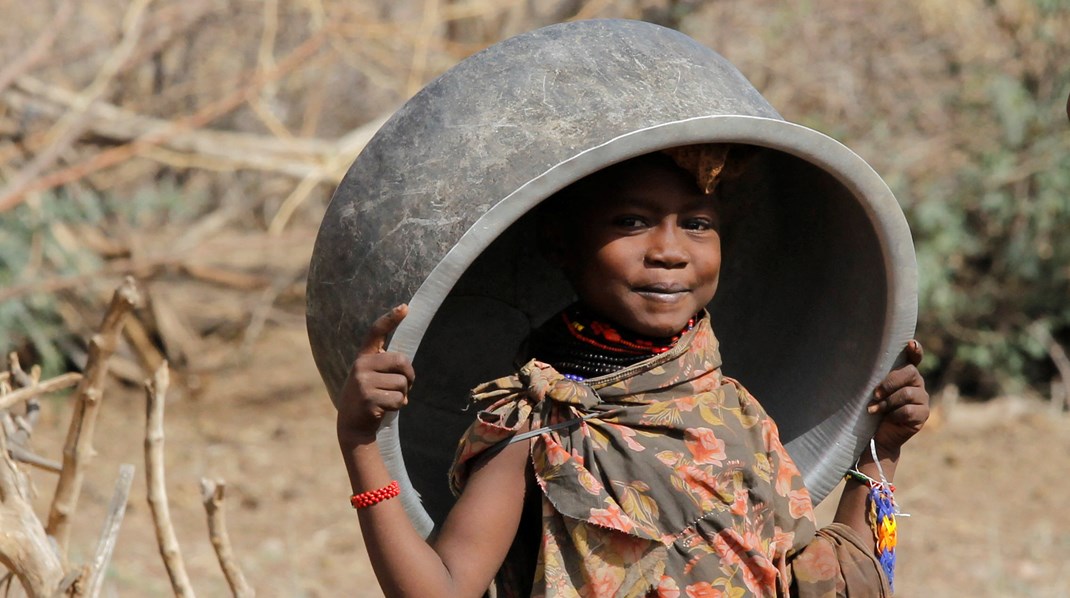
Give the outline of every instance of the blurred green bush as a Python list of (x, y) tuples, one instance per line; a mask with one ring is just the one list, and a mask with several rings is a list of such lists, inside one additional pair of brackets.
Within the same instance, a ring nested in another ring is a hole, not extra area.
[(102, 216), (98, 202), (77, 202), (46, 193), (38, 200), (18, 206), (4, 217), (3, 234), (0, 238), (0, 289), (8, 293), (18, 293), (15, 297), (0, 302), (0, 335), (3, 350), (32, 349), (36, 358), (29, 363), (40, 363), (46, 374), (60, 373), (65, 358), (56, 343), (68, 335), (59, 312), (57, 294), (34, 290), (20, 291), (24, 283), (51, 276), (78, 276), (84, 267), (98, 266), (96, 255), (75, 251), (63, 240), (70, 230), (67, 225), (98, 224)]
[(909, 190), (910, 194), (926, 198), (907, 211), (915, 233), (921, 277), (921, 331), (936, 338), (934, 368), (945, 368), (945, 378), (953, 380), (966, 376), (990, 392), (993, 385), (1015, 391), (1025, 382), (1046, 383), (1053, 374), (1045, 346), (1050, 336), (1065, 344), (1070, 337), (1070, 135), (1066, 134), (1065, 115), (1053, 109), (1061, 97), (1039, 98), (1011, 79), (998, 76), (991, 79), (990, 94), (1003, 133), (998, 138), (986, 139), (974, 149), (971, 161), (946, 182)]
[(1057, 372), (1048, 348), (1053, 339), (1065, 348), (1070, 340), (1070, 126), (1064, 109), (1070, 89), (1070, 29), (1067, 3), (1036, 0), (1028, 17), (1019, 19), (1008, 48), (1014, 60), (1004, 62), (970, 61), (955, 65), (961, 92), (948, 107), (957, 114), (958, 148), (964, 159), (942, 176), (899, 181), (899, 195), (913, 197), (906, 211), (914, 232), (921, 276), (919, 332), (932, 349), (929, 367), (942, 381), (963, 384), (970, 394), (990, 395), (1003, 392), (1020, 392), (1026, 385), (1045, 389)]

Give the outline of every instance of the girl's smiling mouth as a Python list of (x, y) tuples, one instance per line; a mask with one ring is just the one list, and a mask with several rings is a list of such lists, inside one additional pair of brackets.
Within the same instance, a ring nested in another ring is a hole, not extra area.
[(690, 292), (690, 288), (685, 285), (677, 283), (654, 283), (633, 288), (634, 292), (648, 299), (660, 302), (674, 302), (682, 298), (686, 293)]

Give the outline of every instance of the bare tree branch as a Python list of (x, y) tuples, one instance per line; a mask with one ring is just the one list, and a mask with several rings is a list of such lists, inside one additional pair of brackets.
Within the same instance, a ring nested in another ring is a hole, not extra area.
[(82, 578), (85, 582), (78, 582), (76, 596), (87, 596), (91, 598), (95, 598), (99, 595), (105, 574), (116, 544), (120, 527), (123, 521), (135, 470), (134, 464), (122, 464), (120, 469), (101, 534), (94, 556)]
[[(40, 415), (40, 405), (35, 397), (25, 398), (25, 409), (22, 415), (9, 413), (11, 407), (0, 407), (0, 413), (5, 413), (14, 428), (8, 431), (8, 445), (11, 456), (19, 461), (34, 464), (38, 463), (34, 460), (39, 459), (28, 450), (29, 441), (34, 427)], [(36, 387), (39, 383), (41, 374), (40, 366), (33, 366), (30, 373), (26, 373), (21, 367), (17, 352), (11, 352), (8, 359), (9, 367), (7, 374), (10, 379), (19, 390)], [(0, 386), (0, 395), (7, 393), (11, 389)], [(4, 398), (0, 396), (0, 404)]]
[(105, 62), (92, 83), (80, 94), (74, 110), (65, 114), (53, 127), (47, 135), (48, 143), (45, 149), (36, 155), (30, 163), (14, 176), (10, 182), (0, 193), (0, 204), (21, 196), (35, 179), (44, 171), (52, 166), (55, 162), (78, 138), (85, 130), (91, 117), (88, 109), (106, 90), (112, 81), (119, 73), (136, 46), (141, 33), (142, 17), (145, 9), (152, 0), (135, 0), (129, 7), (125, 16), (122, 39)]
[(63, 0), (55, 12), (52, 20), (39, 35), (32, 45), (17, 58), (9, 62), (0, 73), (0, 91), (4, 90), (18, 77), (32, 68), (47, 56), (59, 32), (63, 30), (64, 25), (73, 13), (74, 4), (73, 0)]
[[(1070, 360), (1065, 349), (1058, 342), (1047, 328), (1038, 322), (1034, 322), (1028, 329), (1030, 334), (1043, 345), (1049, 357), (1056, 368), (1061, 387), (1061, 404), (1055, 405), (1060, 411), (1070, 407)], [(1054, 391), (1052, 401), (1056, 399)]]
[(108, 370), (108, 359), (114, 352), (120, 337), (124, 319), (127, 313), (140, 304), (141, 299), (139, 291), (133, 279), (128, 276), (114, 294), (99, 330), (90, 340), (89, 353), (84, 375), (78, 387), (76, 402), (63, 452), (63, 469), (60, 475), (51, 505), (47, 527), (48, 533), (56, 539), (61, 555), (66, 555), (70, 531), (69, 521), (76, 508), (84, 476), (85, 463), (94, 455), (92, 443), (96, 420), (102, 397), (102, 389)]
[[(282, 173), (290, 176), (303, 177), (313, 173), (339, 150), (337, 141), (316, 139), (280, 139), (275, 137), (230, 131), (199, 129), (177, 130), (170, 135), (160, 138), (158, 146), (183, 154), (193, 154), (218, 163), (216, 169), (252, 168)], [(105, 140), (126, 143), (158, 133), (174, 125), (171, 121), (151, 117), (104, 102), (98, 102), (87, 110), (94, 116), (88, 128), (92, 134)], [(3, 102), (18, 112), (34, 111), (52, 117), (58, 117), (73, 109), (77, 94), (30, 77), (21, 77), (12, 89), (2, 95)]]
[(221, 480), (214, 481), (205, 478), (201, 480), (202, 500), (207, 514), (208, 522), (209, 536), (222, 570), (234, 596), (238, 598), (252, 598), (256, 592), (249, 585), (236, 561), (227, 532), (223, 504), (225, 489), (225, 482)]
[(8, 448), (10, 456), (15, 460), (40, 469), (54, 473), (60, 473), (62, 470), (62, 464), (56, 461), (42, 457), (24, 448), (19, 447), (13, 444), (9, 444)]
[(171, 519), (166, 491), (164, 468), (164, 431), (163, 426), (165, 397), (169, 382), (169, 371), (166, 360), (155, 373), (153, 379), (145, 381), (146, 395), (146, 434), (144, 443), (149, 506), (152, 513), (159, 549), (170, 579), (175, 595), (181, 597), (193, 597), (194, 593), (185, 568), (180, 549)]
[(63, 579), (63, 563), (49, 541), (44, 528), (34, 512), (31, 503), (32, 498), (28, 479), (9, 456), (6, 431), (0, 425), (0, 531), (0, 563), (17, 577), (28, 595), (32, 597), (50, 597)]
[[(0, 289), (0, 302), (7, 301), (33, 293), (54, 293), (99, 279), (131, 273), (141, 279), (151, 278), (160, 272), (172, 268), (180, 268), (187, 274), (198, 277), (183, 265), (188, 261), (194, 261), (205, 256), (206, 252), (224, 251), (237, 246), (233, 241), (219, 243), (178, 243), (172, 252), (135, 259), (117, 259), (109, 261), (101, 268), (74, 275), (62, 275)], [(240, 240), (244, 245), (255, 244), (259, 246), (277, 246), (281, 243), (297, 245), (308, 242), (309, 236), (307, 232), (297, 231), (290, 234), (283, 233), (274, 237), (258, 237)]]
[(424, 81), (431, 41), (434, 36), (435, 30), (440, 24), (439, 12), (440, 0), (424, 0), (423, 16), (413, 51), (413, 56), (405, 89), (407, 96), (412, 96), (424, 85)]
[(160, 145), (166, 140), (180, 133), (201, 127), (245, 103), (257, 90), (302, 65), (321, 48), (326, 37), (325, 29), (315, 33), (298, 46), (283, 60), (278, 62), (275, 68), (263, 73), (259, 73), (247, 84), (211, 103), (191, 115), (168, 123), (163, 129), (152, 132), (126, 144), (95, 154), (86, 160), (34, 180), (21, 188), (0, 195), (0, 212), (6, 211), (20, 203), (26, 193), (46, 190), (78, 180), (95, 172), (123, 162), (135, 156), (141, 155)]
[(32, 399), (38, 396), (73, 386), (79, 383), (83, 378), (82, 374), (75, 372), (68, 372), (32, 386), (22, 388), (0, 396), (0, 410), (8, 409), (21, 403)]
[(24, 388), (35, 385), (39, 380), (40, 374), (39, 367), (35, 370), (31, 367), (31, 373), (26, 373), (21, 367), (20, 361), (17, 352), (11, 352), (8, 357), (9, 369), (8, 373), (15, 386)]
[[(214, 170), (254, 169), (282, 174), (302, 179), (273, 217), (270, 229), (273, 235), (279, 233), (296, 210), (319, 184), (338, 184), (352, 161), (386, 120), (386, 115), (366, 123), (335, 140), (281, 138), (209, 129), (183, 130), (162, 138), (158, 147), (144, 153), (144, 157), (180, 167), (201, 167)], [(125, 143), (145, 138), (172, 125), (169, 121), (149, 117), (98, 101), (87, 110), (93, 115), (88, 130), (100, 137)], [(3, 102), (16, 111), (41, 113), (57, 117), (72, 109), (77, 95), (29, 77), (21, 77), (16, 84), (16, 88), (0, 96)]]

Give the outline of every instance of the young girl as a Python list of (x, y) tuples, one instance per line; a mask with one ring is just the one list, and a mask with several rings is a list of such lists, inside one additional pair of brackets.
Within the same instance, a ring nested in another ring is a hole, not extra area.
[(404, 355), (384, 351), (385, 339), (408, 313), (401, 304), (374, 323), (347, 378), (339, 402), (338, 435), (369, 555), (384, 592), (391, 596), (481, 596), (498, 573), (497, 591), (506, 595), (569, 596), (890, 596), (867, 515), (868, 479), (892, 479), (903, 443), (918, 432), (927, 418), (929, 399), (917, 367), (923, 352), (914, 340), (907, 346), (908, 365), (892, 371), (876, 389), (869, 411), (882, 416), (872, 442), (847, 484), (832, 525), (816, 531), (811, 501), (799, 472), (781, 444), (775, 425), (739, 382), (721, 374), (718, 348), (705, 307), (718, 289), (723, 207), (714, 191), (725, 166), (723, 146), (651, 153), (613, 166), (580, 181), (547, 202), (543, 216), (548, 253), (571, 281), (579, 301), (548, 321), (529, 339), (527, 361), (515, 375), (478, 386), (473, 396), (483, 408), (459, 446), (450, 481), (460, 497), (433, 539), (425, 541), (410, 524), (376, 445), (376, 432), (384, 412), (402, 408), (416, 373)]

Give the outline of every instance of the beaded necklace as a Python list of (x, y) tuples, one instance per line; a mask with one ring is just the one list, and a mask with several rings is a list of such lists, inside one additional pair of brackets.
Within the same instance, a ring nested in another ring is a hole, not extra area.
[(696, 316), (691, 317), (684, 329), (672, 337), (664, 338), (652, 338), (624, 331), (604, 321), (596, 319), (588, 315), (576, 304), (561, 313), (561, 317), (572, 336), (578, 340), (609, 352), (649, 356), (666, 352), (687, 332), (694, 327)]
[(532, 337), (532, 348), (535, 357), (552, 365), (568, 379), (579, 381), (610, 374), (626, 367), (667, 351), (687, 332), (693, 328), (700, 314), (696, 314), (679, 333), (667, 338), (651, 338), (631, 333), (593, 316), (581, 308), (578, 304), (574, 304), (541, 327)]

